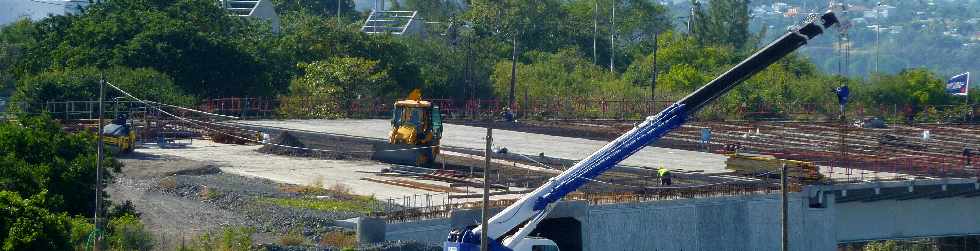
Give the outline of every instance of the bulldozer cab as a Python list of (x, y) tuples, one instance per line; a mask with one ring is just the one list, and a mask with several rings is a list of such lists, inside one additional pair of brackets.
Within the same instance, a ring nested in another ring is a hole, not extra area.
[(389, 163), (424, 166), (431, 165), (439, 152), (439, 146), (443, 127), (439, 109), (430, 102), (421, 100), (420, 90), (414, 90), (407, 99), (395, 102), (390, 123), (392, 128), (388, 136), (388, 142), (373, 145), (374, 149), (372, 159), (378, 160)]
[(392, 126), (397, 128), (404, 125), (416, 128), (425, 128), (429, 121), (428, 116), (430, 108), (427, 101), (425, 104), (418, 104), (422, 102), (414, 104), (404, 104), (410, 102), (401, 101), (397, 103), (392, 115)]
[(442, 127), (441, 116), (437, 106), (433, 106), (429, 101), (404, 100), (396, 102), (391, 121), (392, 126), (395, 131), (393, 137), (392, 143), (419, 144), (425, 144), (440, 138)]

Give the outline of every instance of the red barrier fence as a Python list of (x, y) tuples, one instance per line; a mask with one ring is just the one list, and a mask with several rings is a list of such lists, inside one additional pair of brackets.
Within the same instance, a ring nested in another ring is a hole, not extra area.
[[(312, 114), (319, 110), (335, 111), (344, 117), (359, 118), (384, 118), (389, 116), (392, 100), (377, 98), (365, 98), (353, 100), (346, 104), (336, 99), (301, 97), (260, 98), (239, 97), (204, 99), (197, 107), (204, 111), (226, 115), (249, 118), (314, 118), (318, 116), (305, 116), (301, 114)], [(565, 120), (638, 120), (658, 112), (674, 102), (670, 100), (643, 100), (571, 98), (563, 99), (539, 99), (523, 100), (510, 108), (520, 119)], [(725, 107), (720, 104), (714, 104), (704, 108), (697, 116), (703, 120), (786, 120), (823, 121), (837, 119), (837, 105), (831, 104), (804, 103), (775, 105), (759, 103)], [(913, 110), (910, 106), (895, 105), (876, 107), (866, 107), (859, 105), (852, 105), (847, 108), (847, 116), (851, 118), (880, 117), (890, 121), (905, 121), (914, 116), (922, 122), (954, 122), (973, 121), (973, 114), (977, 109), (976, 105), (964, 110), (955, 110), (960, 106), (929, 106)], [(506, 105), (506, 101), (497, 99), (472, 99), (463, 101), (450, 99), (429, 99), (441, 109), (449, 118), (460, 119), (481, 119), (491, 115), (498, 115)], [(927, 113), (922, 111), (937, 111), (930, 117), (922, 117)]]

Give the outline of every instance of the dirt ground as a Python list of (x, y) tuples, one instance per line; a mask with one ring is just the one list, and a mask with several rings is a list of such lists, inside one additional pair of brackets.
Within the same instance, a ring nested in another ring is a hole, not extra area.
[(358, 212), (318, 210), (267, 203), (268, 199), (286, 199), (305, 198), (311, 195), (297, 192), (301, 186), (277, 183), (270, 180), (221, 172), (221, 164), (207, 161), (193, 160), (170, 156), (136, 153), (118, 158), (125, 166), (115, 175), (114, 182), (106, 189), (115, 205), (131, 200), (147, 229), (156, 236), (158, 250), (172, 250), (205, 233), (217, 233), (228, 227), (247, 227), (255, 229), (256, 233), (253, 237), (256, 243), (276, 243), (280, 237), (290, 231), (300, 231), (310, 244), (317, 243), (322, 233), (342, 230), (334, 225), (334, 221), (356, 217), (364, 214)]

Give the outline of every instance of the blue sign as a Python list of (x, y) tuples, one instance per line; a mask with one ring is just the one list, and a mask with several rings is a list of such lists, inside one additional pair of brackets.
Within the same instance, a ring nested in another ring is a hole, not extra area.
[(969, 72), (957, 75), (949, 79), (946, 86), (946, 92), (950, 94), (960, 96), (964, 96), (968, 95), (969, 85)]

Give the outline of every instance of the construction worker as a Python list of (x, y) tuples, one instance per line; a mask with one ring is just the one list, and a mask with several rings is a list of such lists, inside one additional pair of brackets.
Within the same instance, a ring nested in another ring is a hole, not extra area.
[(962, 155), (963, 155), (963, 160), (965, 164), (965, 166), (971, 166), (972, 163), (971, 162), (973, 153), (971, 148), (964, 148)]
[(672, 185), (671, 176), (671, 172), (667, 169), (664, 167), (660, 167), (658, 170), (658, 174), (661, 180), (661, 185), (667, 186)]
[(504, 121), (513, 123), (513, 122), (517, 121), (515, 119), (515, 115), (511, 110), (509, 107), (505, 107), (501, 113), (501, 115)]

